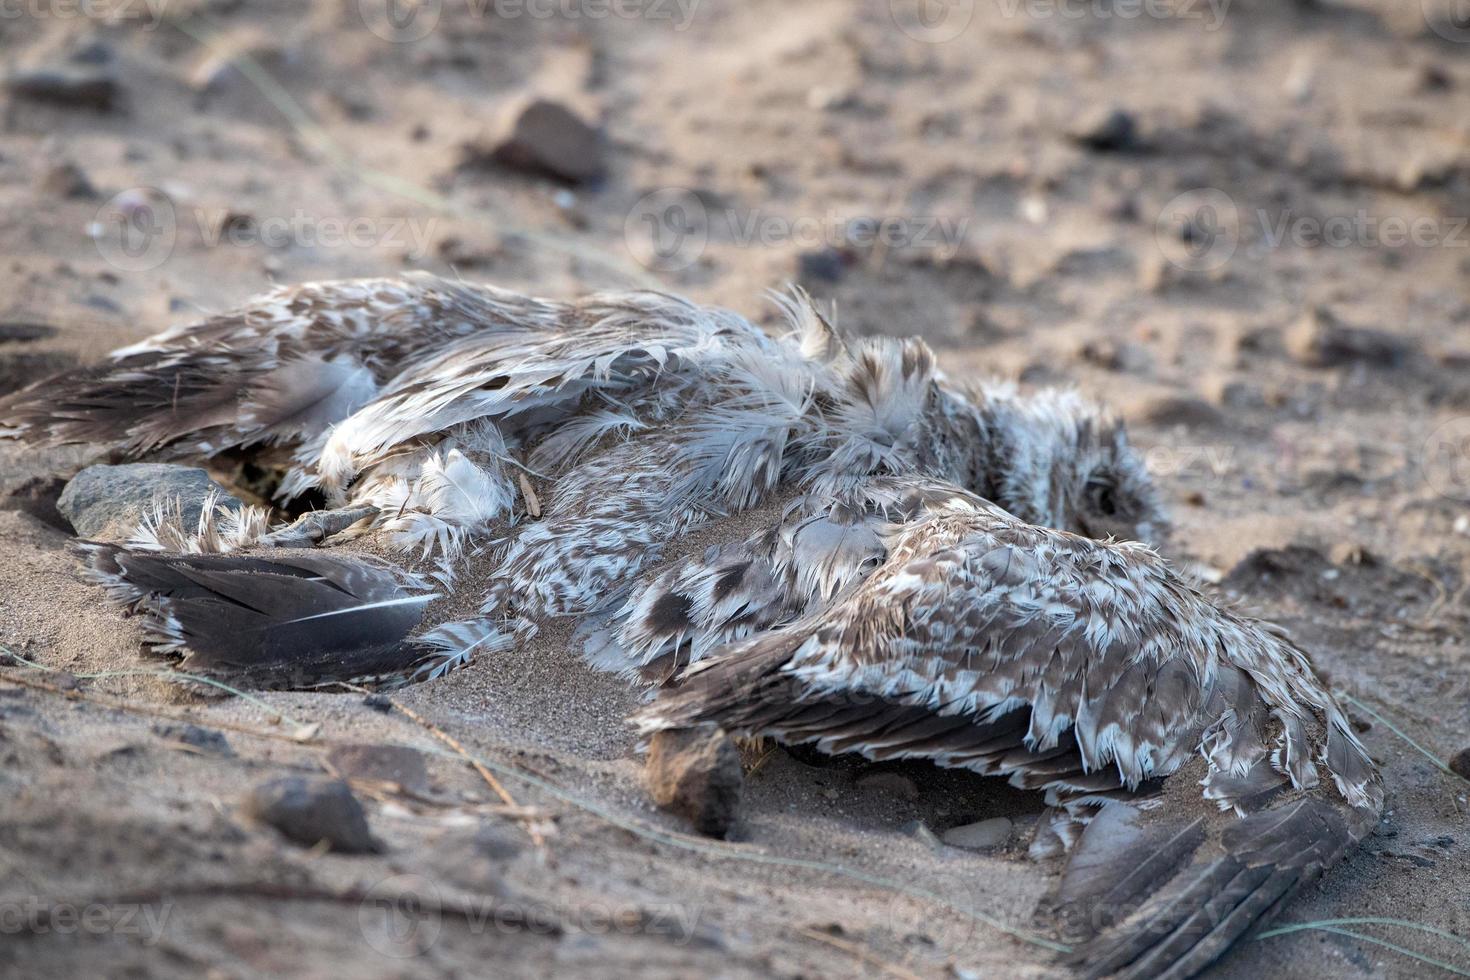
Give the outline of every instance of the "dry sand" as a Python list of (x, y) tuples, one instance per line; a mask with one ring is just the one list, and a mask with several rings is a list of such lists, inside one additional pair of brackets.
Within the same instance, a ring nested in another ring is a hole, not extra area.
[[(1432, 434), (1470, 415), (1469, 162), (1465, 111), (1470, 47), (1432, 32), (1415, 2), (1232, 2), (1214, 29), (1207, 4), (1179, 4), (1196, 17), (1121, 17), (1128, 5), (976, 3), (968, 27), (943, 44), (913, 40), (912, 3), (704, 1), (674, 20), (511, 16), (450, 0), (424, 40), (390, 44), (363, 27), (359, 2), (176, 3), (171, 17), (208, 16), (226, 50), (250, 52), (321, 128), (295, 132), (277, 104), (174, 24), (103, 23), (43, 12), (1, 22), (7, 59), (23, 67), (90, 40), (113, 52), (120, 95), (111, 112), (8, 100), (0, 159), (0, 243), (5, 322), (50, 324), (54, 335), (0, 335), (0, 382), (9, 387), (284, 282), (426, 268), (552, 295), (648, 281), (770, 321), (760, 290), (799, 278), (854, 331), (925, 335), (953, 375), (1076, 385), (1127, 413), (1176, 517), (1170, 557), (1221, 573), (1235, 598), (1291, 627), (1335, 682), (1443, 757), (1470, 745), (1466, 586), (1470, 584), (1470, 491), (1464, 445)], [(497, 765), (533, 773), (560, 792), (506, 778), (511, 793), (555, 826), (539, 849), (479, 776), (414, 723), (351, 694), (267, 693), (259, 703), (204, 696), (142, 676), (82, 680), (5, 667), (0, 696), (0, 965), (9, 975), (1046, 976), (1049, 956), (939, 904), (821, 871), (697, 853), (616, 825), (683, 830), (644, 798), (634, 740), (620, 721), (637, 699), (566, 651), (539, 644), (401, 693), (403, 702)], [(1036, 800), (984, 781), (919, 770), (917, 801), (858, 787), (863, 767), (811, 765), (778, 751), (752, 777), (735, 853), (829, 862), (924, 889), (953, 906), (1022, 926), (1057, 869), (1023, 857)], [(1390, 789), (1384, 830), (1288, 909), (1285, 921), (1392, 915), (1470, 936), (1470, 785), (1436, 768), (1364, 711), (1353, 709)], [(80, 581), (63, 532), (20, 510), (0, 510), (0, 641), (70, 675), (158, 666), (139, 654), (140, 632)], [(351, 857), (305, 851), (242, 819), (237, 805), (246, 787), (279, 774), (321, 772), (333, 744), (395, 742), (429, 751), (430, 802), (367, 798), (383, 855)], [(524, 92), (551, 93), (599, 122), (608, 134), (607, 179), (591, 189), (456, 161), (504, 102)], [(1436, 970), (1363, 940), (1314, 931), (1244, 945), (1213, 976), (1419, 977)], [(147, 268), (88, 237), (116, 193), (161, 187), (175, 204), (173, 247)], [(1245, 232), (1229, 260), (1192, 270), (1181, 240), (1155, 220), (1176, 195), (1210, 187), (1225, 194)], [(1400, 366), (1352, 360), (1314, 367), (1292, 353), (1293, 327), (1317, 307), (1412, 347)], [(709, 241), (668, 249), (674, 268), (646, 270), (648, 193), (703, 209)], [(454, 904), (399, 943), (361, 895), (380, 886)], [(808, 236), (857, 217), (913, 219), (913, 240), (827, 252)], [(924, 832), (1003, 813), (1018, 823), (1012, 846), (989, 855), (936, 846)], [(80, 466), (85, 453), (2, 451), (0, 492)], [(1112, 106), (1132, 114), (1137, 144), (1090, 149), (1073, 139)], [(1353, 927), (1469, 970), (1466, 947), (1395, 927)], [(285, 246), (210, 240), (224, 213), (291, 230)], [(1271, 245), (1282, 215), (1300, 233), (1303, 219), (1348, 219), (1345, 242)], [(146, 711), (176, 714), (226, 730), (230, 754), (190, 745)], [(1384, 245), (1385, 220), (1431, 219), (1420, 244)], [(499, 901), (564, 926), (517, 930), (490, 916)], [(369, 240), (335, 244), (330, 223), (365, 217)], [(65, 161), (81, 168), (94, 196), (60, 195)], [(272, 712), (321, 725), (315, 741), (299, 745)], [(129, 713), (68, 696), (65, 689), (125, 699), (146, 713)], [(80, 931), (37, 910), (96, 909)], [(15, 685), (10, 678), (49, 678), (61, 694)], [(923, 237), (941, 219), (960, 234)]]

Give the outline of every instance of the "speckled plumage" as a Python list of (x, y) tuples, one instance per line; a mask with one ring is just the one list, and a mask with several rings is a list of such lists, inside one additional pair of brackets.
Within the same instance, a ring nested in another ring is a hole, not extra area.
[[(439, 625), (416, 637), (426, 673), (441, 673), (559, 620), (574, 619), (589, 662), (660, 690), (636, 720), (645, 733), (703, 723), (876, 759), (921, 758), (999, 776), (1043, 792), (1054, 809), (1032, 848), (1039, 856), (1072, 848), (1076, 855), (1048, 907), (1082, 916), (1087, 969), (1139, 977), (1192, 975), (1372, 828), (1383, 797), (1373, 765), (1305, 657), (1279, 630), (1225, 610), (1182, 580), (1146, 545), (1163, 531), (1154, 489), (1118, 422), (1073, 394), (952, 383), (920, 340), (844, 338), (800, 295), (781, 300), (790, 330), (771, 337), (736, 315), (656, 293), (602, 294), (565, 304), (418, 276), (281, 289), (242, 311), (146, 341), (100, 365), (0, 400), (0, 434), (40, 441), (97, 441), (128, 454), (245, 452), (286, 469), (281, 496), (317, 490), (396, 549), (435, 560), (446, 584), (468, 560), (484, 564), (489, 584), (478, 619)], [(230, 527), (172, 528), (161, 510), (135, 542), (139, 548), (199, 554), (272, 543), (258, 514)], [(94, 556), (94, 575), (184, 650), (191, 640), (168, 622), (171, 598), (136, 580), (127, 552)], [(745, 527), (690, 555), (665, 557), (686, 534), (748, 511)], [(291, 574), (273, 574), (252, 601), (290, 608)], [(1188, 779), (1200, 783), (1203, 815), (1166, 801)], [(230, 598), (187, 593), (197, 609)], [(154, 564), (198, 579), (193, 563)], [(372, 601), (344, 610), (372, 621)], [(406, 610), (384, 605), (398, 629)]]

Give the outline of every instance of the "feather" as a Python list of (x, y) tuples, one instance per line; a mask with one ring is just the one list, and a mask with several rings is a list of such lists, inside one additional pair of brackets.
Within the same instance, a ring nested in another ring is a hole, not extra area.
[(356, 558), (317, 556), (257, 558), (243, 555), (154, 555), (103, 544), (83, 543), (90, 576), (105, 587), (110, 597), (141, 615), (154, 647), (161, 653), (183, 654), (186, 669), (243, 680), (258, 686), (293, 687), (330, 680), (350, 680), (405, 671), (414, 664), (413, 649), (404, 641), (436, 595), (405, 591), (422, 584), (398, 570)]

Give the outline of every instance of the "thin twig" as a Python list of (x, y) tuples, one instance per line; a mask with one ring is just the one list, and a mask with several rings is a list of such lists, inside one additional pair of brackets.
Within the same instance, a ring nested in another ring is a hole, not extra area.
[(822, 943), (852, 955), (865, 962), (903, 980), (922, 980), (917, 975), (899, 965), (886, 960), (859, 944), (846, 941), (814, 928), (808, 927), (797, 930), (799, 935)]
[[(393, 708), (419, 725), (471, 765), (507, 806), (521, 808), (519, 804), (504, 786), (480, 760), (467, 751), (459, 741), (438, 726), (395, 698), (389, 697), (388, 702)], [(545, 839), (532, 820), (522, 819), (522, 823), (535, 846), (544, 849), (546, 845)]]

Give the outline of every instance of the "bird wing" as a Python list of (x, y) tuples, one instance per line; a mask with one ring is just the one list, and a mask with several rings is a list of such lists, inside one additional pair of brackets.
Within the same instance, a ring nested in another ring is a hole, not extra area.
[(408, 440), (482, 419), (493, 419), (508, 435), (531, 426), (557, 422), (575, 414), (588, 395), (602, 395), (598, 408), (661, 387), (667, 394), (665, 409), (672, 409), (685, 391), (677, 377), (720, 370), (733, 352), (765, 349), (771, 342), (755, 327), (736, 316), (657, 293), (600, 294), (565, 306), (557, 323), (549, 328), (484, 330), (442, 346), (392, 379), (378, 398), (348, 418), (331, 435), (318, 466), (329, 490), (346, 486), (358, 473)]
[(200, 672), (244, 679), (256, 686), (297, 686), (327, 680), (347, 680), (407, 670), (423, 651), (404, 642), (435, 595), (411, 591), (422, 583), (395, 569), (360, 558), (314, 554), (272, 556), (159, 554), (131, 551), (113, 545), (85, 542), (78, 545), (87, 561), (89, 577), (106, 588), (110, 597), (144, 617), (144, 626), (158, 652), (187, 654), (184, 665)]
[[(635, 717), (644, 732), (714, 721), (731, 731), (815, 744), (826, 752), (856, 751), (874, 759), (917, 758), (1009, 777), (1016, 786), (1046, 790), (1050, 802), (1070, 810), (1075, 834), (1094, 812), (1159, 793), (1159, 778), (1195, 765), (1204, 787), (1204, 825), (1182, 859), (1156, 865), (1135, 890), (1150, 911), (1143, 926), (1133, 917), (1100, 931), (1085, 955), (1126, 976), (1188, 975), (1203, 967), (1286, 895), (1369, 830), (1383, 799), (1372, 763), (1301, 653), (1277, 631), (1219, 609), (1173, 574), (1162, 560), (1141, 545), (1101, 543), (1021, 523), (997, 508), (954, 490), (951, 501), (894, 531), (885, 562), (851, 593), (791, 625), (731, 644), (690, 668), (683, 681)], [(1061, 899), (1066, 906), (1098, 900), (1080, 883)], [(1150, 847), (1180, 830), (1163, 823), (1146, 835)], [(1205, 878), (1183, 884), (1193, 854)], [(1290, 858), (1292, 849), (1321, 859)]]

